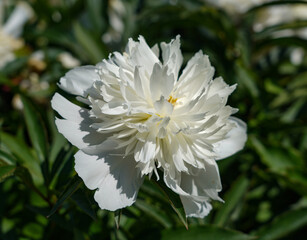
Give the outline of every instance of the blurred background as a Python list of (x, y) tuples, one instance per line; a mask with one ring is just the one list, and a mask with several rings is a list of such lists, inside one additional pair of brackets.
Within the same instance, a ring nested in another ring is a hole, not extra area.
[[(307, 222), (307, 123), (307, 1), (229, 0), (126, 0), (38, 0), (26, 1), (0, 0), (0, 209), (0, 239), (163, 239), (204, 239), (208, 240), (279, 239), (306, 240)], [(129, 37), (135, 39), (142, 34), (150, 46), (163, 41), (167, 42), (181, 34), (181, 48), (186, 62), (200, 49), (209, 56), (212, 64), (216, 69), (216, 76), (222, 76), (227, 84), (238, 84), (237, 90), (231, 95), (228, 104), (240, 110), (236, 115), (248, 124), (248, 141), (244, 150), (229, 158), (218, 162), (223, 188), (220, 195), (226, 203), (213, 202), (213, 211), (204, 219), (190, 218), (186, 220), (179, 198), (163, 187), (163, 183), (156, 184), (153, 180), (146, 179), (133, 206), (114, 213), (99, 209), (93, 198), (93, 191), (89, 191), (75, 173), (73, 156), (76, 150), (58, 133), (54, 124), (54, 114), (50, 106), (50, 100), (56, 90), (69, 99), (73, 98), (57, 88), (57, 81), (70, 69), (80, 65), (96, 64), (114, 51), (123, 52)]]

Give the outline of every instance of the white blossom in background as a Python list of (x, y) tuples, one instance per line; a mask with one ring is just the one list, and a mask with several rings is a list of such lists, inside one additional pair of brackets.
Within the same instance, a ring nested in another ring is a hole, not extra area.
[[(270, 6), (263, 8), (257, 10), (256, 14), (256, 18), (254, 23), (253, 28), (255, 32), (262, 32), (265, 28), (280, 24), (281, 24), (298, 20), (307, 20), (307, 4), (283, 4), (281, 5), (276, 5)], [(243, 14), (253, 7), (266, 3), (273, 1), (271, 0), (209, 0), (205, 0), (213, 5), (223, 9), (236, 19), (238, 15)], [(275, 38), (297, 36), (302, 38), (307, 39), (307, 27), (296, 29), (286, 29), (273, 32), (271, 36)], [(301, 64), (305, 55), (305, 50), (301, 48), (295, 48), (290, 54), (290, 60), (293, 64), (297, 65)]]
[(63, 52), (59, 54), (57, 58), (59, 61), (65, 68), (70, 69), (75, 67), (80, 66), (80, 61), (74, 57), (68, 52)]
[(228, 86), (221, 77), (213, 78), (215, 69), (211, 66), (208, 56), (199, 51), (190, 59), (180, 75), (179, 74), (183, 60), (179, 36), (169, 43), (160, 43), (161, 53), (158, 46), (149, 47), (141, 35), (138, 42), (130, 39), (123, 54), (115, 52), (107, 59), (94, 66), (84, 66), (73, 69), (61, 78), (59, 86), (64, 90), (76, 96), (79, 101), (85, 103), (88, 107), (82, 108), (72, 103), (56, 92), (52, 100), (52, 106), (64, 119), (56, 119), (57, 128), (72, 144), (80, 149), (75, 156), (75, 169), (88, 188), (96, 191), (94, 197), (101, 208), (113, 211), (133, 204), (145, 175), (151, 177), (153, 173), (159, 181), (158, 171), (162, 171), (164, 183), (180, 196), (187, 216), (202, 217), (206, 216), (212, 208), (210, 204), (211, 199), (222, 201), (218, 195), (222, 188), (216, 160), (228, 157), (242, 149), (247, 138), (245, 122), (230, 116), (238, 110), (226, 105), (227, 99), (237, 86)]
[(259, 5), (269, 1), (270, 0), (206, 0), (206, 2), (208, 2), (215, 6), (216, 6), (223, 9), (231, 15), (242, 14), (246, 12), (251, 8), (257, 5)]
[(24, 42), (19, 38), (22, 32), (23, 26), (28, 19), (32, 17), (33, 13), (32, 9), (24, 2), (19, 2), (5, 23), (1, 22), (3, 21), (4, 4), (3, 0), (0, 0), (0, 69), (15, 58), (14, 51), (22, 47)]
[[(289, 23), (294, 21), (307, 20), (307, 4), (289, 4), (287, 5), (282, 5), (272, 6), (264, 9), (259, 12), (256, 19), (256, 23), (254, 25), (254, 29), (257, 33), (268, 27), (274, 26), (275, 25)], [(296, 36), (307, 40), (307, 27), (302, 28), (292, 29), (286, 29), (273, 32), (272, 35), (273, 38), (287, 37)], [(301, 64), (303, 60), (306, 51), (302, 48), (293, 48), (290, 54), (290, 60), (292, 64), (297, 65)]]
[(42, 71), (46, 69), (47, 66), (45, 53), (41, 50), (38, 50), (34, 52), (30, 55), (28, 62), (28, 66), (38, 71)]
[(105, 34), (103, 34), (102, 39), (105, 43), (115, 42), (119, 42), (121, 40), (125, 25), (124, 22), (124, 18), (126, 15), (126, 10), (124, 5), (122, 1), (120, 0), (109, 0), (108, 3), (108, 11), (107, 9), (109, 20), (109, 28)]
[[(260, 11), (256, 19), (256, 23), (254, 26), (254, 30), (258, 32), (261, 31), (267, 27), (268, 27), (279, 24), (290, 22), (297, 20), (307, 20), (307, 5), (305, 4), (288, 4), (284, 5), (276, 5), (265, 8)], [(301, 31), (299, 30), (295, 30), (289, 35), (294, 35), (292, 34)]]

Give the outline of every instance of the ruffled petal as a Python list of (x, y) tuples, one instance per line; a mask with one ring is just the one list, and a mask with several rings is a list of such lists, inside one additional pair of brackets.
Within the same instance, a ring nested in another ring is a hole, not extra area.
[(120, 155), (92, 156), (86, 154), (81, 151), (78, 151), (75, 156), (75, 170), (82, 179), (87, 187), (92, 190), (97, 189), (95, 193), (94, 197), (100, 208), (113, 211), (132, 205), (135, 201), (141, 184), (143, 180), (140, 176), (138, 169), (136, 168), (136, 164), (132, 157), (128, 157), (124, 158)]
[(243, 149), (244, 146), (247, 139), (247, 127), (245, 123), (241, 120), (237, 118), (233, 117), (229, 117), (229, 122), (234, 124), (235, 126), (234, 128), (230, 130), (226, 136), (226, 138), (214, 144), (214, 149), (215, 153), (219, 156), (215, 160), (219, 160), (230, 156)]
[(101, 145), (102, 142), (104, 142), (107, 136), (106, 134), (102, 134), (95, 129), (90, 126), (94, 123), (90, 116), (89, 110), (80, 107), (68, 101), (67, 99), (56, 93), (52, 99), (51, 103), (52, 107), (65, 119), (56, 118), (55, 122), (58, 130), (69, 142), (80, 149), (86, 149), (89, 147), (94, 148), (95, 145)]
[(154, 102), (160, 99), (161, 95), (162, 96), (166, 99), (168, 99), (172, 90), (173, 90), (175, 82), (175, 79), (173, 74), (168, 74), (168, 70), (167, 66), (161, 66), (160, 64), (156, 63), (153, 68), (153, 72), (150, 79), (150, 86), (152, 101)]
[(190, 166), (188, 174), (183, 172), (178, 174), (174, 177), (164, 171), (164, 180), (166, 184), (169, 188), (175, 192), (180, 195), (181, 199), (183, 199), (183, 204), (186, 211), (187, 216), (203, 217), (208, 214), (211, 208), (210, 204), (207, 202), (211, 199), (221, 201), (223, 201), (218, 195), (222, 188), (219, 174), (218, 167), (215, 161), (210, 162), (205, 164), (205, 169), (200, 169)]
[(181, 200), (182, 203), (187, 217), (192, 217), (203, 218), (208, 215), (212, 208), (212, 205), (207, 201), (196, 201), (192, 198), (190, 197), (180, 196)]
[(155, 63), (160, 62), (156, 55), (155, 54), (147, 44), (145, 40), (142, 36), (139, 36), (139, 42), (136, 42), (131, 39), (130, 38), (126, 49), (126, 50), (128, 54), (129, 54), (131, 58), (130, 58), (134, 66), (143, 66), (147, 73), (147, 74), (151, 75), (152, 73), (153, 67)]
[(85, 97), (88, 95), (88, 92), (93, 85), (94, 81), (99, 80), (100, 78), (97, 72), (96, 73), (97, 69), (95, 66), (81, 66), (83, 67), (78, 67), (71, 70), (65, 74), (65, 76), (60, 79), (60, 82), (59, 87), (60, 87), (67, 92), (71, 93), (71, 94), (80, 96)]
[(214, 69), (211, 65), (208, 56), (203, 54), (201, 50), (189, 60), (180, 77), (174, 88), (174, 93), (176, 98), (179, 97), (185, 96), (185, 98), (189, 100), (193, 100), (197, 98), (204, 90), (204, 89), (209, 83), (211, 81), (214, 74)]
[(72, 103), (62, 96), (60, 94), (56, 93), (53, 97), (51, 101), (51, 105), (53, 109), (59, 113), (62, 117), (68, 120), (72, 121), (76, 123), (80, 123), (85, 120), (85, 117), (89, 118), (88, 110), (84, 108), (82, 108)]
[(177, 35), (176, 39), (167, 44), (163, 41), (161, 44), (163, 63), (164, 66), (168, 66), (168, 75), (173, 74), (175, 80), (179, 79), (178, 78), (178, 74), (181, 67), (183, 61), (183, 57), (180, 48), (180, 37), (181, 36)]

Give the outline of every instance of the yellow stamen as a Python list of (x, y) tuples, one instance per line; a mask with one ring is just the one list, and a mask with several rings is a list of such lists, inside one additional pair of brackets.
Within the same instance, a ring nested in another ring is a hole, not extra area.
[(169, 102), (173, 105), (175, 105), (177, 100), (177, 98), (173, 98), (171, 95), (168, 100), (168, 102)]

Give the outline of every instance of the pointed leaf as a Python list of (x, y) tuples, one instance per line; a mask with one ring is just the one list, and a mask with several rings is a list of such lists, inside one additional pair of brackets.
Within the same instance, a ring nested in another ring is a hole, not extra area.
[(274, 147), (266, 146), (259, 141), (255, 136), (251, 136), (250, 139), (257, 152), (261, 158), (262, 162), (268, 166), (271, 170), (278, 173), (286, 171), (288, 169), (303, 166), (303, 160), (299, 158), (301, 157), (295, 155), (291, 150), (292, 149), (286, 149), (279, 147)]
[(236, 231), (228, 229), (222, 228), (215, 226), (209, 225), (207, 226), (202, 226), (192, 227), (191, 226), (189, 230), (184, 229), (184, 228), (168, 230), (163, 231), (162, 236), (162, 240), (217, 240), (247, 240), (256, 239), (255, 237), (247, 235), (243, 233)]
[(81, 186), (82, 182), (82, 180), (76, 175), (71, 181), (66, 188), (62, 193), (56, 203), (51, 210), (48, 216), (47, 215), (48, 219), (50, 217), (60, 208), (64, 201), (71, 197), (72, 194)]
[(1, 166), (0, 167), (0, 182), (4, 181), (7, 178), (13, 175), (14, 175), (14, 174), (16, 167), (17, 166), (9, 165), (3, 165)]
[(31, 140), (33, 146), (36, 151), (37, 154), (40, 161), (43, 162), (46, 156), (47, 148), (46, 144), (47, 140), (45, 133), (45, 129), (41, 120), (38, 113), (32, 105), (29, 100), (28, 101), (25, 97), (21, 96), (21, 98), (24, 108), (24, 114), (27, 127), (29, 136)]
[(102, 48), (103, 44), (101, 40), (99, 43), (98, 43), (94, 36), (86, 29), (78, 23), (76, 22), (73, 26), (74, 33), (76, 37), (76, 38), (79, 43), (87, 53), (91, 61), (94, 63), (101, 61), (106, 55), (105, 53), (105, 49)]
[(255, 235), (260, 236), (257, 240), (271, 240), (278, 239), (285, 236), (294, 231), (304, 226), (307, 226), (307, 208), (302, 208), (304, 209), (298, 209), (290, 211), (287, 212), (277, 217), (269, 224), (267, 224), (263, 227), (257, 231)]
[(114, 218), (117, 229), (119, 229), (120, 224), (120, 220), (122, 212), (121, 208), (120, 210), (115, 211), (114, 214)]
[(30, 172), (33, 179), (36, 184), (42, 184), (43, 182), (43, 178), (40, 166), (39, 161), (32, 153), (27, 145), (22, 141), (18, 138), (9, 134), (2, 132), (0, 134), (0, 138), (2, 142), (17, 158), (18, 162), (27, 168)]
[(184, 225), (186, 228), (187, 229), (188, 229), (188, 225), (186, 215), (182, 204), (179, 196), (168, 188), (162, 181), (154, 181), (159, 187), (160, 189), (167, 198), (172, 207), (177, 214), (180, 220)]
[(154, 206), (149, 204), (146, 202), (139, 199), (135, 202), (135, 204), (136, 206), (143, 211), (152, 217), (157, 221), (162, 224), (165, 228), (171, 228), (173, 224), (172, 223), (170, 219), (165, 213)]
[(96, 214), (92, 207), (92, 206), (89, 200), (87, 194), (86, 196), (86, 192), (81, 189), (78, 189), (71, 197), (72, 201), (76, 203), (78, 207), (80, 207), (81, 210), (88, 215), (94, 220), (96, 220)]
[(219, 226), (224, 226), (228, 220), (230, 218), (231, 214), (236, 207), (236, 206), (241, 205), (241, 200), (246, 192), (249, 184), (249, 180), (244, 176), (240, 176), (235, 182), (231, 188), (227, 193), (225, 196), (225, 202), (223, 206), (219, 209), (217, 213), (213, 223), (218, 225)]
[(15, 160), (14, 156), (11, 155), (1, 150), (0, 151), (0, 159), (1, 161), (6, 163), (9, 164), (15, 164), (16, 162), (16, 158)]

